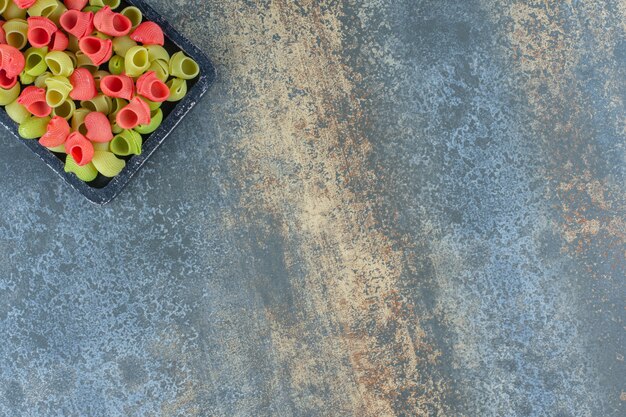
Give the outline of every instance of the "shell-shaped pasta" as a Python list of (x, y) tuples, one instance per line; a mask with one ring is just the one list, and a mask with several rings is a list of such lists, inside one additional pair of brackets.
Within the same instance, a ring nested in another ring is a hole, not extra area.
[(25, 19), (27, 11), (17, 6), (14, 1), (10, 1), (2, 15), (6, 20), (17, 19)]
[(0, 45), (0, 67), (5, 73), (8, 78), (16, 77), (24, 70), (25, 64), (25, 59), (21, 52), (16, 48), (12, 46), (8, 45)]
[(73, 35), (69, 34), (68, 36), (69, 42), (67, 47), (67, 51), (68, 50), (75, 53), (79, 51), (80, 51), (79, 43), (79, 39)]
[(74, 71), (74, 64), (71, 58), (65, 52), (57, 51), (51, 51), (46, 55), (45, 60), (46, 63), (51, 72), (56, 76), (60, 76), (69, 77)]
[(29, 75), (24, 71), (20, 74), (19, 78), (19, 82), (23, 85), (28, 85), (33, 84), (36, 78), (36, 77)]
[(199, 75), (200, 71), (199, 65), (192, 59), (188, 57), (182, 52), (176, 52), (171, 58), (169, 64), (169, 71), (171, 76), (187, 80), (190, 80), (197, 77)]
[(72, 131), (76, 131), (86, 136), (87, 130), (85, 124), (84, 126), (84, 121), (86, 117), (90, 112), (90, 110), (84, 108), (80, 108), (75, 111), (73, 116), (71, 122)]
[(125, 100), (120, 98), (114, 98), (113, 97), (112, 102), (111, 110), (109, 114), (109, 119), (114, 125), (115, 123), (115, 119), (117, 115), (118, 112), (127, 105), (128, 105), (128, 101)]
[(93, 21), (94, 16), (92, 12), (83, 12), (76, 10), (69, 10), (63, 14), (60, 19), (60, 25), (66, 32), (80, 39), (81, 39), (94, 31)]
[(100, 91), (100, 84), (102, 79), (107, 76), (111, 75), (112, 74), (107, 71), (103, 70), (99, 70), (93, 73), (93, 74), (97, 89)]
[(94, 17), (94, 25), (97, 30), (105, 34), (116, 37), (128, 35), (132, 28), (132, 23), (129, 18), (119, 13), (114, 12), (109, 6), (106, 6), (96, 13)]
[(16, 5), (18, 7), (21, 9), (27, 9), (31, 7), (37, 0), (13, 0), (13, 1)]
[(108, 39), (103, 39), (93, 36), (86, 36), (80, 40), (79, 44), (81, 50), (95, 65), (99, 66), (110, 59), (112, 55), (112, 42)]
[(6, 9), (9, 3), (12, 3), (12, 0), (0, 0), (0, 15), (2, 12), (3, 14)]
[(69, 121), (73, 116), (73, 115), (76, 110), (76, 105), (74, 101), (70, 99), (68, 99), (58, 106), (52, 109), (51, 116), (58, 116), (63, 118)]
[(94, 149), (92, 143), (83, 135), (79, 132), (73, 132), (68, 137), (65, 143), (66, 151), (74, 160), (78, 166), (83, 166), (91, 162), (94, 156)]
[(52, 51), (66, 51), (68, 47), (69, 43), (69, 39), (65, 33), (61, 30), (57, 30), (52, 36), (51, 40), (49, 44), (49, 49)]
[(118, 55), (114, 55), (109, 61), (108, 66), (110, 72), (115, 75), (119, 75), (125, 72), (125, 59)]
[(169, 98), (170, 90), (166, 84), (157, 78), (155, 72), (149, 71), (140, 77), (136, 82), (137, 90), (137, 94), (148, 99), (149, 100), (155, 102), (164, 102)]
[(11, 89), (17, 84), (18, 80), (18, 76), (12, 77), (7, 76), (6, 72), (4, 69), (0, 69), (0, 88), (3, 89)]
[(5, 106), (5, 110), (10, 118), (18, 124), (22, 123), (26, 120), (31, 117), (30, 113), (24, 106), (20, 104), (15, 100)]
[(113, 9), (115, 9), (119, 7), (121, 2), (121, 0), (89, 0), (89, 4), (92, 6), (101, 8), (107, 6)]
[(170, 90), (170, 95), (167, 101), (170, 102), (176, 102), (182, 100), (186, 96), (187, 92), (187, 83), (185, 79), (175, 78), (167, 82), (167, 85)]
[(33, 16), (41, 16), (49, 18), (54, 15), (58, 8), (62, 8), (66, 10), (64, 6), (56, 0), (37, 0), (28, 10), (28, 15)]
[(21, 86), (17, 82), (14, 86), (8, 89), (4, 89), (0, 88), (0, 105), (5, 106), (17, 100), (21, 91)]
[(23, 90), (19, 97), (18, 102), (28, 109), (29, 112), (35, 116), (40, 118), (49, 116), (51, 112), (51, 108), (46, 101), (46, 89), (38, 88), (34, 86), (30, 86)]
[(90, 111), (101, 112), (105, 114), (109, 114), (111, 110), (112, 105), (112, 101), (110, 97), (100, 94), (94, 98), (90, 100), (85, 101), (81, 101), (81, 106)]
[(160, 108), (151, 112), (151, 122), (147, 125), (143, 125), (137, 126), (134, 130), (141, 134), (150, 134), (157, 130), (162, 123), (163, 119), (163, 112)]
[(125, 8), (120, 13), (130, 19), (132, 26), (133, 30), (135, 28), (141, 24), (143, 17), (141, 10), (134, 6), (130, 6)]
[(51, 42), (52, 36), (57, 30), (56, 24), (46, 17), (40, 16), (36, 16), (34, 17), (29, 17), (27, 21), (29, 29), (28, 28), (27, 36), (29, 41), (32, 46), (39, 48), (46, 46)]
[(117, 37), (112, 40), (113, 44), (113, 49), (116, 54), (125, 58), (127, 51), (133, 47), (137, 46), (137, 43), (128, 36), (120, 36), (122, 37)]
[(138, 97), (136, 97), (131, 100), (129, 104), (118, 112), (116, 119), (117, 124), (123, 129), (132, 129), (140, 125), (145, 125), (149, 124), (151, 120), (150, 111), (148, 104)]
[(45, 83), (47, 87), (46, 96), (46, 100), (49, 106), (53, 108), (57, 107), (61, 105), (68, 99), (71, 92), (73, 88), (68, 78), (60, 76), (53, 76), (46, 79)]
[(97, 94), (95, 79), (88, 69), (84, 68), (77, 68), (69, 79), (73, 87), (70, 96), (73, 100), (77, 100), (81, 101), (93, 99)]
[(43, 74), (48, 68), (45, 59), (48, 51), (47, 47), (39, 48), (33, 48), (35, 47), (27, 49), (24, 55), (25, 59), (25, 65), (24, 72), (28, 75), (32, 77), (37, 77)]
[(75, 10), (79, 11), (83, 9), (87, 4), (89, 0), (64, 0), (64, 3), (67, 8), (71, 10)]
[(153, 22), (147, 21), (142, 23), (134, 30), (130, 36), (132, 39), (144, 45), (164, 45), (164, 34), (160, 26)]
[(31, 117), (21, 123), (18, 129), (18, 133), (22, 138), (27, 139), (37, 139), (41, 137), (46, 133), (46, 129), (50, 119), (49, 117), (45, 117), (41, 118), (37, 117)]
[(52, 73), (48, 72), (44, 72), (44, 73), (37, 77), (35, 81), (35, 86), (39, 88), (46, 88), (45, 81), (47, 78), (52, 76)]
[(158, 79), (165, 82), (169, 79), (169, 65), (168, 61), (158, 60), (153, 61), (147, 71), (154, 71)]
[(110, 122), (108, 118), (104, 113), (96, 112), (91, 112), (86, 117), (84, 121), (87, 131), (86, 137), (91, 141), (100, 143), (109, 142), (113, 139), (113, 135)]
[(64, 118), (56, 116), (51, 119), (47, 126), (47, 132), (43, 135), (39, 141), (41, 145), (47, 148), (54, 148), (64, 144), (66, 140), (70, 133), (70, 127), (68, 122)]
[(141, 46), (137, 46), (129, 49), (125, 56), (125, 68), (127, 75), (133, 77), (137, 77), (143, 74), (150, 66), (149, 58), (147, 49)]
[(99, 67), (92, 62), (90, 58), (81, 51), (80, 50), (75, 53), (77, 63), (75, 65), (79, 68), (85, 68), (89, 70), (92, 74), (96, 74), (94, 73), (97, 72)]
[(78, 165), (71, 155), (67, 155), (65, 163), (65, 172), (74, 174), (81, 180), (85, 182), (90, 182), (96, 179), (98, 175), (98, 172), (94, 165), (91, 162), (85, 165), (81, 166)]
[(150, 63), (156, 60), (161, 60), (165, 61), (169, 63), (170, 59), (170, 55), (164, 47), (159, 45), (146, 45), (145, 47), (148, 51), (149, 59)]
[(133, 80), (129, 77), (125, 75), (110, 75), (105, 77), (101, 80), (100, 87), (101, 91), (108, 97), (121, 98), (128, 100), (132, 98), (135, 89)]
[(57, 0), (58, 6), (48, 17), (59, 27), (60, 27), (60, 18), (67, 10), (67, 8), (61, 3)]
[(112, 152), (102, 151), (95, 151), (93, 158), (93, 163), (96, 168), (103, 176), (108, 177), (114, 177), (118, 175), (124, 168), (126, 164), (124, 160), (117, 158)]
[(122, 132), (114, 137), (110, 144), (110, 151), (119, 156), (140, 155), (142, 151), (142, 138), (140, 134), (132, 130), (123, 130)]
[(11, 19), (4, 23), (3, 27), (5, 34), (7, 44), (13, 46), (19, 50), (24, 48), (28, 42), (28, 24), (26, 20), (20, 19)]

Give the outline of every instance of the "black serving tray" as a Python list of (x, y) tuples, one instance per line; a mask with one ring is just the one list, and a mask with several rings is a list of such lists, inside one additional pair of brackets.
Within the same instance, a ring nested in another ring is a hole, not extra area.
[(165, 35), (165, 47), (170, 53), (181, 50), (200, 65), (200, 76), (188, 82), (188, 95), (177, 103), (163, 103), (164, 118), (160, 127), (150, 135), (142, 135), (144, 139), (142, 154), (126, 158), (126, 167), (117, 177), (110, 179), (99, 175), (97, 179), (90, 183), (83, 182), (74, 175), (64, 171), (64, 155), (56, 155), (40, 145), (37, 140), (24, 140), (18, 134), (18, 125), (9, 117), (4, 109), (0, 109), (0, 123), (5, 127), (21, 142), (29, 148), (70, 185), (90, 201), (99, 205), (107, 204), (117, 196), (144, 164), (206, 92), (215, 79), (215, 69), (208, 57), (175, 29), (158, 13), (142, 0), (124, 0), (120, 9), (129, 5), (137, 7), (141, 10), (145, 19), (150, 20), (160, 25)]

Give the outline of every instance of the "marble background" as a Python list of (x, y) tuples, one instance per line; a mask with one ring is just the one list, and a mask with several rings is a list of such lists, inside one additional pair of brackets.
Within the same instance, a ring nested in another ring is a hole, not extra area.
[(0, 177), (0, 417), (235, 416), (584, 416), (617, 417), (626, 414), (626, 276), (625, 101), (626, 93), (626, 2), (622, 0), (416, 0), (274, 1), (154, 0), (151, 4), (212, 58), (219, 72), (216, 84), (118, 199), (102, 209), (78, 196), (12, 136), (1, 132)]

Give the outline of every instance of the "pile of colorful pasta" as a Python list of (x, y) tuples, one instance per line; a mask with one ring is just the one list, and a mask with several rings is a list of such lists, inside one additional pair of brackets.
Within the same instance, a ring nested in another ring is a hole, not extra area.
[(163, 121), (162, 103), (180, 101), (187, 94), (187, 81), (196, 78), (200, 71), (198, 64), (181, 51), (170, 55), (164, 47), (165, 40), (162, 29), (155, 23), (143, 20), (142, 12), (134, 6), (125, 7), (119, 13), (120, 0), (0, 0), (0, 13), (5, 20), (0, 21), (0, 102), (11, 119), (19, 124), (19, 135), (25, 139), (38, 139), (41, 145), (59, 155), (65, 155), (65, 169), (87, 183), (95, 180), (99, 174), (109, 178), (117, 176), (123, 169), (129, 156), (142, 154), (143, 136), (154, 132)]

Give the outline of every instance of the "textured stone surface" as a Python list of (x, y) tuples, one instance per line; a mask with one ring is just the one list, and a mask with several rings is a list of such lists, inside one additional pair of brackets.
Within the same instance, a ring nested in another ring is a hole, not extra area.
[(159, 0), (152, 4), (214, 59), (220, 75), (215, 86), (118, 199), (104, 208), (94, 207), (75, 194), (8, 134), (1, 134), (4, 152), (0, 156), (0, 416), (73, 416), (623, 416), (626, 402), (625, 331), (625, 198), (624, 177), (626, 41), (624, 1), (533, 0), (209, 1)]

